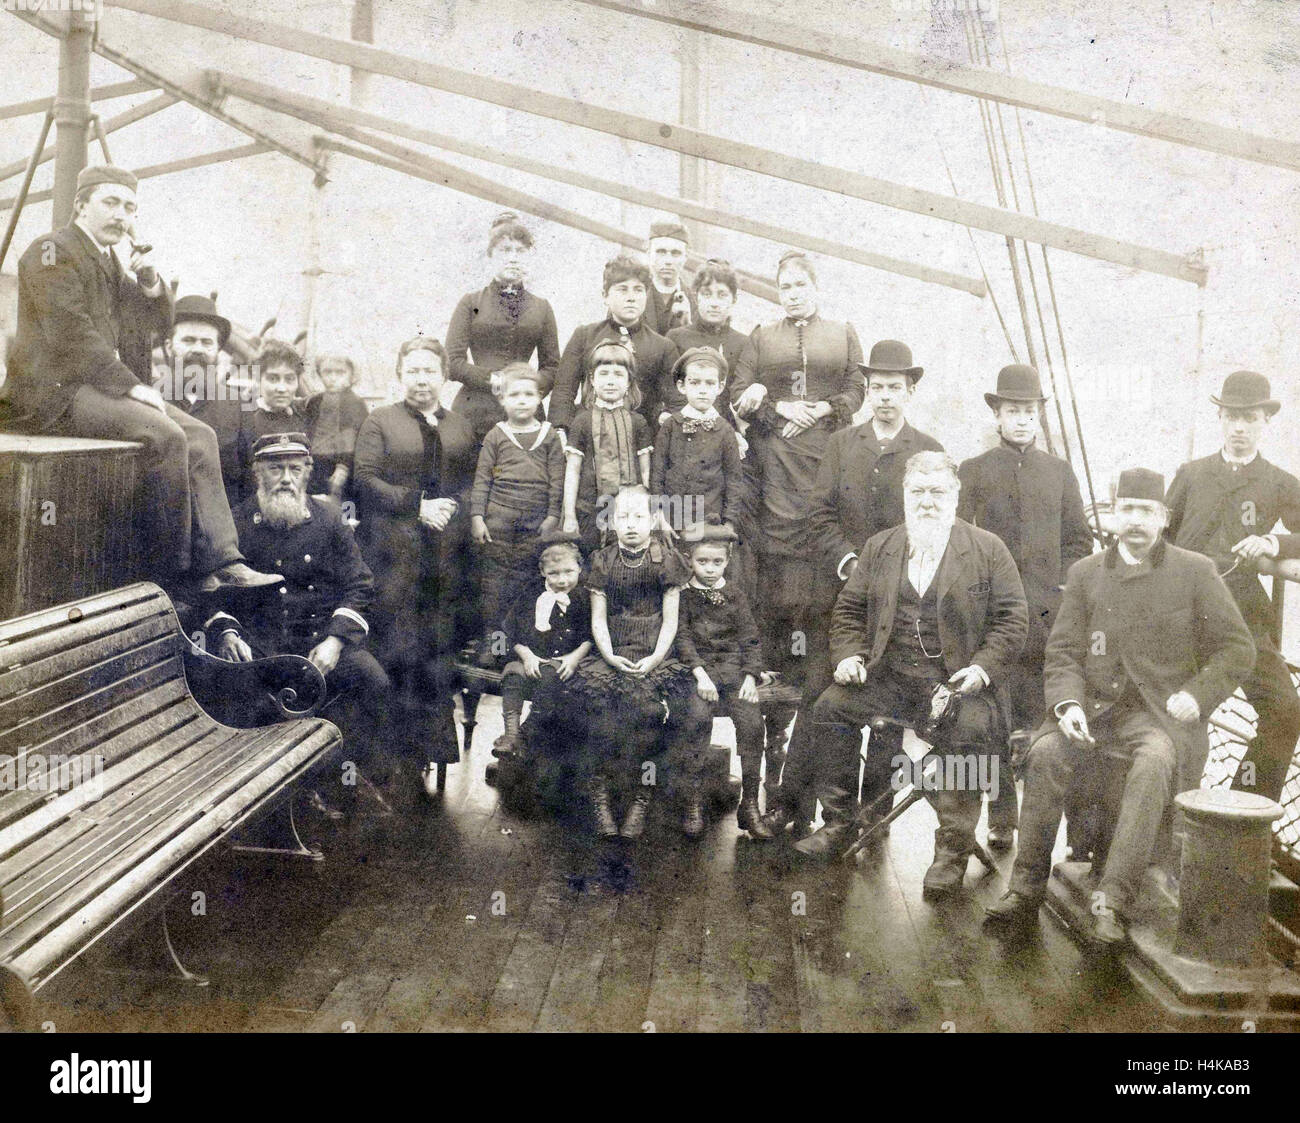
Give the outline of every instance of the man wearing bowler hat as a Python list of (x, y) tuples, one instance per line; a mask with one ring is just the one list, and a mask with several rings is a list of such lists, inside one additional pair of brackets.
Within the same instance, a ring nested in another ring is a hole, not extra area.
[(643, 320), (651, 330), (666, 336), (669, 330), (698, 322), (698, 313), (694, 296), (683, 284), (683, 275), (689, 247), (689, 234), (681, 222), (661, 221), (651, 224), (647, 245), (647, 257), (652, 280)]
[[(1239, 371), (1227, 375), (1220, 394), (1210, 399), (1218, 408), (1224, 441), (1220, 451), (1183, 465), (1176, 474), (1166, 499), (1170, 510), (1169, 539), (1176, 545), (1208, 555), (1214, 561), (1249, 626), (1258, 651), (1254, 670), (1241, 687), (1258, 716), (1257, 728), (1232, 785), (1279, 801), (1300, 731), (1300, 702), (1279, 648), (1278, 621), (1259, 578), (1256, 564), (1260, 558), (1291, 559), (1300, 556), (1300, 479), (1262, 458), (1257, 449), (1269, 421), (1281, 406), (1271, 395), (1268, 378), (1256, 372)], [(1291, 533), (1275, 533), (1279, 524)]]
[[(996, 418), (1000, 444), (960, 465), (961, 489), (958, 516), (999, 536), (1017, 564), (1029, 607), (1029, 635), (1018, 659), (1009, 669), (1012, 729), (1025, 733), (1043, 721), (1042, 664), (1046, 641), (1059, 607), (1065, 578), (1070, 566), (1093, 551), (1093, 537), (1085, 516), (1077, 479), (1067, 461), (1036, 448), (1044, 397), (1038, 372), (1030, 365), (1012, 364), (999, 371), (996, 390), (983, 396)], [(1018, 817), (1014, 783), (1005, 783), (989, 808), (988, 843), (993, 849), (1011, 846)]]
[(1167, 544), (1160, 535), (1168, 520), (1163, 479), (1157, 472), (1139, 468), (1121, 472), (1115, 504), (1119, 538), (1105, 551), (1077, 561), (1069, 571), (1061, 607), (1047, 643), (1044, 676), (1049, 721), (1038, 730), (1028, 752), (1018, 851), (1007, 893), (987, 910), (990, 923), (1012, 926), (1033, 924), (1044, 895), (1067, 790), (1075, 774), (1105, 769), (1109, 800), (1118, 809), (1110, 847), (1093, 899), (1094, 939), (1108, 946), (1125, 940), (1124, 924), (1174, 794), (1197, 786), (1208, 749), (1208, 716), (1248, 676), (1255, 657), (1250, 632), (1212, 562), (1198, 554)]
[[(924, 370), (915, 364), (909, 346), (897, 340), (877, 341), (865, 363), (858, 364), (866, 381), (866, 402), (873, 416), (862, 424), (834, 432), (827, 445), (809, 502), (809, 529), (820, 555), (812, 577), (813, 593), (807, 628), (808, 670), (779, 793), (767, 792), (770, 828), (780, 830), (793, 820), (801, 833), (815, 812), (811, 743), (813, 705), (834, 680), (829, 647), (830, 617), (837, 597), (856, 566), (857, 555), (868, 538), (904, 522), (903, 477), (907, 461), (915, 452), (944, 450), (938, 440), (912, 427), (904, 418)], [(888, 782), (888, 765), (893, 752), (868, 757), (880, 770), (862, 777), (863, 801), (881, 793)], [(888, 730), (880, 738), (894, 736)]]
[(164, 396), (179, 408), (212, 428), (217, 435), (223, 478), (236, 478), (239, 472), (238, 439), (241, 427), (241, 400), (252, 408), (252, 389), (233, 386), (219, 369), (220, 354), (227, 346), (231, 330), (231, 322), (219, 314), (211, 297), (187, 294), (175, 302), (171, 333), (163, 349), (168, 361), (169, 384), (164, 390)]
[[(211, 429), (165, 400), (151, 384), (151, 335), (166, 333), (172, 324), (171, 299), (144, 247), (134, 244), (137, 177), (113, 165), (84, 168), (78, 177), (73, 221), (60, 231), (37, 238), (20, 258), (16, 356), (5, 391), (10, 404), (38, 432), (140, 442), (146, 525), (141, 528), (149, 574), (169, 585), (183, 579), (210, 593), (224, 586), (247, 587), (280, 582), (279, 576), (258, 573), (243, 564), (221, 479), (216, 438)], [(112, 248), (126, 237), (131, 247), (129, 270), (124, 270)]]

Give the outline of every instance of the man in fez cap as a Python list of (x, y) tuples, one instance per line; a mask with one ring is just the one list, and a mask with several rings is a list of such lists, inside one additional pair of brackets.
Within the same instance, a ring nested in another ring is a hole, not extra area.
[(1019, 926), (1034, 923), (1046, 886), (1066, 792), (1076, 771), (1108, 768), (1109, 792), (1120, 792), (1113, 836), (1093, 904), (1094, 938), (1103, 945), (1121, 944), (1142, 873), (1152, 859), (1163, 818), (1175, 793), (1197, 787), (1208, 754), (1207, 719), (1250, 673), (1255, 654), (1248, 627), (1210, 559), (1166, 543), (1160, 535), (1168, 520), (1162, 476), (1138, 467), (1121, 472), (1114, 504), (1119, 536), (1109, 549), (1076, 562), (1069, 571), (1062, 604), (1047, 643), (1044, 676), (1049, 721), (1037, 731), (1028, 753), (1018, 851), (1007, 893), (987, 910), (991, 923)]
[(643, 321), (654, 331), (662, 335), (675, 328), (689, 325), (699, 320), (694, 296), (682, 282), (690, 242), (688, 232), (679, 221), (658, 221), (651, 224), (647, 244), (647, 255), (652, 281)]
[[(1066, 574), (1073, 563), (1093, 552), (1093, 537), (1085, 516), (1077, 479), (1067, 461), (1036, 448), (1042, 406), (1046, 400), (1036, 368), (1016, 363), (999, 370), (995, 391), (983, 394), (997, 421), (998, 445), (960, 464), (961, 487), (958, 516), (999, 536), (1007, 547), (1018, 567), (1029, 607), (1029, 637), (1011, 668), (1012, 729), (1024, 736), (1044, 720), (1042, 668), (1045, 645), (1060, 604)], [(995, 849), (1010, 847), (1018, 819), (1015, 785), (1006, 783), (988, 809), (988, 845)]]
[[(1169, 539), (1179, 546), (1211, 556), (1246, 620), (1258, 649), (1255, 669), (1242, 685), (1247, 700), (1258, 715), (1257, 729), (1233, 781), (1233, 786), (1279, 801), (1300, 731), (1300, 701), (1280, 652), (1277, 616), (1260, 581), (1257, 566), (1259, 558), (1287, 559), (1300, 556), (1300, 479), (1263, 458), (1257, 450), (1271, 417), (1281, 409), (1264, 374), (1239, 370), (1226, 376), (1220, 395), (1210, 397), (1218, 410), (1224, 440), (1220, 451), (1181, 466), (1167, 494), (1170, 511)], [(1280, 526), (1290, 533), (1275, 533)]]
[[(171, 587), (183, 580), (211, 593), (224, 586), (247, 587), (280, 582), (280, 576), (257, 573), (243, 563), (221, 479), (216, 438), (211, 429), (168, 402), (151, 384), (152, 337), (166, 335), (172, 324), (171, 297), (150, 259), (149, 247), (135, 244), (136, 176), (123, 168), (101, 166), (84, 168), (78, 177), (73, 221), (60, 231), (37, 238), (20, 258), (16, 356), (5, 391), (9, 403), (36, 432), (141, 442), (139, 461), (144, 486), (142, 538), (148, 575)], [(111, 248), (126, 238), (131, 251), (126, 271)]]

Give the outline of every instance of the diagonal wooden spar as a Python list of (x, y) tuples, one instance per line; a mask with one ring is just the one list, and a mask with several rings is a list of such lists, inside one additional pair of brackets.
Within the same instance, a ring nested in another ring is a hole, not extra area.
[[(197, 156), (183, 158), (161, 164), (151, 165), (132, 169), (138, 179), (153, 178), (201, 167), (250, 157), (272, 151), (266, 144), (250, 143)], [(29, 193), (25, 201), (27, 206), (51, 200), (54, 192), (48, 190)], [(16, 197), (0, 199), (0, 213), (9, 210), (17, 203)]]
[[(162, 93), (130, 110), (116, 116), (103, 123), (103, 134), (110, 134), (155, 114), (177, 103), (181, 99), (169, 93)], [(0, 167), (0, 183), (22, 173), (26, 168), (28, 161), (24, 160)], [(49, 144), (43, 150), (36, 162), (38, 166), (55, 158), (56, 144)]]
[[(92, 102), (118, 98), (153, 89), (151, 85), (138, 79), (128, 80), (92, 88), (90, 94)], [(0, 107), (0, 120), (9, 119), (49, 111), (54, 108), (56, 98), (46, 97)]]
[(1203, 285), (1208, 277), (1206, 267), (1191, 258), (1057, 224), (1036, 217), (896, 184), (842, 168), (830, 167), (696, 130), (608, 109), (373, 47), (263, 20), (221, 12), (180, 0), (107, 0), (110, 6), (206, 29), (361, 70), (376, 73), (720, 163), (908, 211)]
[(1257, 134), (1038, 82), (992, 69), (899, 50), (839, 33), (822, 32), (697, 0), (578, 0), (595, 7), (760, 46), (1103, 127), (1292, 170), (1300, 170), (1300, 143)]
[(642, 189), (457, 138), (389, 118), (343, 106), (223, 72), (207, 71), (214, 97), (226, 93), (331, 129), (339, 123), (371, 128), (474, 158), (648, 207), (835, 258), (967, 292), (980, 298), (987, 294), (987, 288), (982, 280), (857, 249), (852, 246), (739, 216), (685, 199)]
[[(644, 250), (644, 238), (585, 216), (495, 181), (360, 131), (339, 126), (379, 151), (372, 151), (328, 137), (317, 138), (320, 148), (333, 151), (520, 211), (588, 233), (639, 252)], [(774, 287), (748, 274), (737, 271), (741, 289), (772, 303), (779, 303)], [(703, 261), (698, 255), (690, 255), (689, 264), (697, 266)]]
[[(321, 183), (326, 179), (324, 166), (316, 158), (315, 154), (292, 139), (274, 136), (238, 115), (221, 110), (207, 94), (200, 72), (180, 68), (168, 62), (160, 52), (150, 52), (150, 62), (146, 65), (137, 61), (129, 50), (101, 27), (97, 32), (93, 45), (94, 52), (130, 72), (153, 88), (164, 90), (261, 143), (311, 169)], [(10, 10), (13, 15), (53, 37), (62, 39), (64, 32), (59, 24), (40, 15), (19, 10)]]

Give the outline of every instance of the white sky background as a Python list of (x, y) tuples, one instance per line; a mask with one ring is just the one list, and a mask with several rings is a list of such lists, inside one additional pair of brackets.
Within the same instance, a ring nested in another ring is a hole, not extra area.
[[(1299, 471), (1300, 345), (1297, 329), (1299, 174), (1027, 111), (1022, 114), (1042, 217), (1181, 254), (1205, 246), (1212, 279), (1206, 289), (1052, 250), (1049, 254), (1098, 489), (1120, 466), (1139, 461), (1169, 474), (1186, 455), (1194, 429), (1198, 454), (1213, 448), (1216, 421), (1206, 396), (1229, 370), (1247, 366), (1268, 372), (1286, 406), (1270, 432), (1264, 454)], [(1291, 140), (1300, 138), (1300, 4), (1289, 0), (1179, 0), (1177, 4), (999, 0), (998, 23), (985, 24), (1000, 66), (999, 25), (1016, 75)], [(909, 185), (949, 194), (940, 145), (964, 198), (996, 203), (975, 100), (707, 36), (700, 38), (702, 129)], [(442, 336), (457, 298), (486, 282), (485, 231), (498, 206), (336, 155), (321, 200), (322, 277), (316, 307), (317, 343), (353, 352), (373, 384), (384, 385), (398, 341), (420, 330)], [(376, 0), (376, 45), (497, 78), (666, 121), (678, 120), (679, 30), (567, 0)], [(274, 314), (288, 339), (303, 328), (310, 174), (277, 154), (144, 182), (139, 230), (182, 293), (219, 290), (222, 311), (252, 329)], [(876, 338), (902, 338), (926, 369), (913, 418), (963, 458), (989, 443), (993, 428), (980, 396), (1010, 357), (989, 300), (827, 259), (820, 266), (823, 313), (852, 321), (867, 348)], [(670, 194), (677, 192), (678, 156), (529, 115), (377, 77), (367, 82), (362, 108)], [(717, 165), (706, 167), (706, 203), (887, 254), (978, 277), (972, 241), (961, 227)], [(102, 25), (152, 55), (219, 68), (347, 104), (350, 75), (331, 64), (108, 8)], [(966, 44), (948, 1), (862, 0), (752, 1), (745, 11), (966, 61)], [(574, 326), (601, 316), (600, 269), (613, 247), (577, 231), (530, 219), (539, 244), (531, 287), (554, 303), (563, 344)], [(110, 137), (115, 162), (138, 167), (247, 142), (243, 135), (182, 103)], [(12, 16), (0, 14), (0, 104), (54, 93), (57, 45)], [(644, 233), (652, 211), (451, 155), (433, 154), (613, 225)], [(262, 0), (254, 6), (213, 0), (212, 5), (322, 33), (347, 36), (349, 3)], [(781, 247), (708, 227), (703, 250), (770, 277)], [(1002, 237), (974, 232), (990, 280), (1024, 358), (1023, 335)], [(0, 163), (24, 158), (35, 140), (38, 116), (0, 122)], [(49, 226), (49, 203), (25, 214), (6, 268), (12, 273), (19, 250)], [(779, 314), (772, 306), (744, 297), (735, 322), (742, 330)], [(310, 129), (236, 101), (240, 110), (306, 138)], [(1197, 302), (1206, 310), (1203, 374), (1196, 382)], [(129, 77), (96, 57), (92, 85)], [(101, 104), (106, 118), (153, 96), (142, 94)], [(1014, 114), (1004, 109), (1024, 193)], [(52, 162), (37, 172), (36, 189), (50, 186)]]

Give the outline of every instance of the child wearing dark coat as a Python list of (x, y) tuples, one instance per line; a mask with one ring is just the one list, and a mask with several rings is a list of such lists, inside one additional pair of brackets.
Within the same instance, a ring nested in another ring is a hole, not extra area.
[[(738, 536), (729, 527), (713, 523), (691, 527), (683, 537), (692, 576), (680, 599), (677, 649), (680, 661), (692, 668), (698, 697), (710, 705), (713, 715), (732, 718), (742, 770), (742, 792), (737, 814), (738, 826), (754, 839), (767, 840), (774, 837), (759, 812), (758, 795), (765, 740), (764, 722), (758, 705), (757, 684), (763, 670), (763, 648), (749, 600), (743, 590), (724, 576)], [(708, 743), (701, 743), (697, 751), (703, 752)]]
[(556, 529), (560, 521), (564, 474), (564, 451), (558, 434), (547, 422), (536, 419), (541, 396), (538, 372), (526, 363), (509, 363), (499, 374), (499, 398), (507, 416), (488, 430), (480, 450), (470, 504), (472, 539), (482, 552), (481, 589), (483, 620), (488, 639), (480, 660), (486, 664), (509, 653), (500, 629), (506, 612), (530, 581), (540, 537)]
[(594, 347), (588, 363), (590, 371), (583, 388), (584, 407), (568, 430), (563, 497), (563, 529), (567, 533), (580, 535), (583, 548), (592, 552), (609, 540), (609, 509), (621, 488), (649, 483), (653, 432), (638, 410), (640, 392), (636, 382), (636, 358), (630, 349), (619, 342), (605, 342)]
[[(567, 684), (592, 648), (590, 595), (580, 584), (582, 557), (577, 544), (565, 536), (550, 535), (537, 561), (543, 585), (531, 588), (515, 601), (504, 621), (503, 630), (517, 658), (505, 667), (502, 683), (502, 699), (505, 731), (492, 750), (498, 756), (518, 752), (523, 742), (546, 751), (560, 743), (554, 735), (563, 723), (567, 741), (573, 741), (572, 726), (576, 708), (565, 702)], [(523, 701), (531, 700), (530, 718), (521, 731)]]

